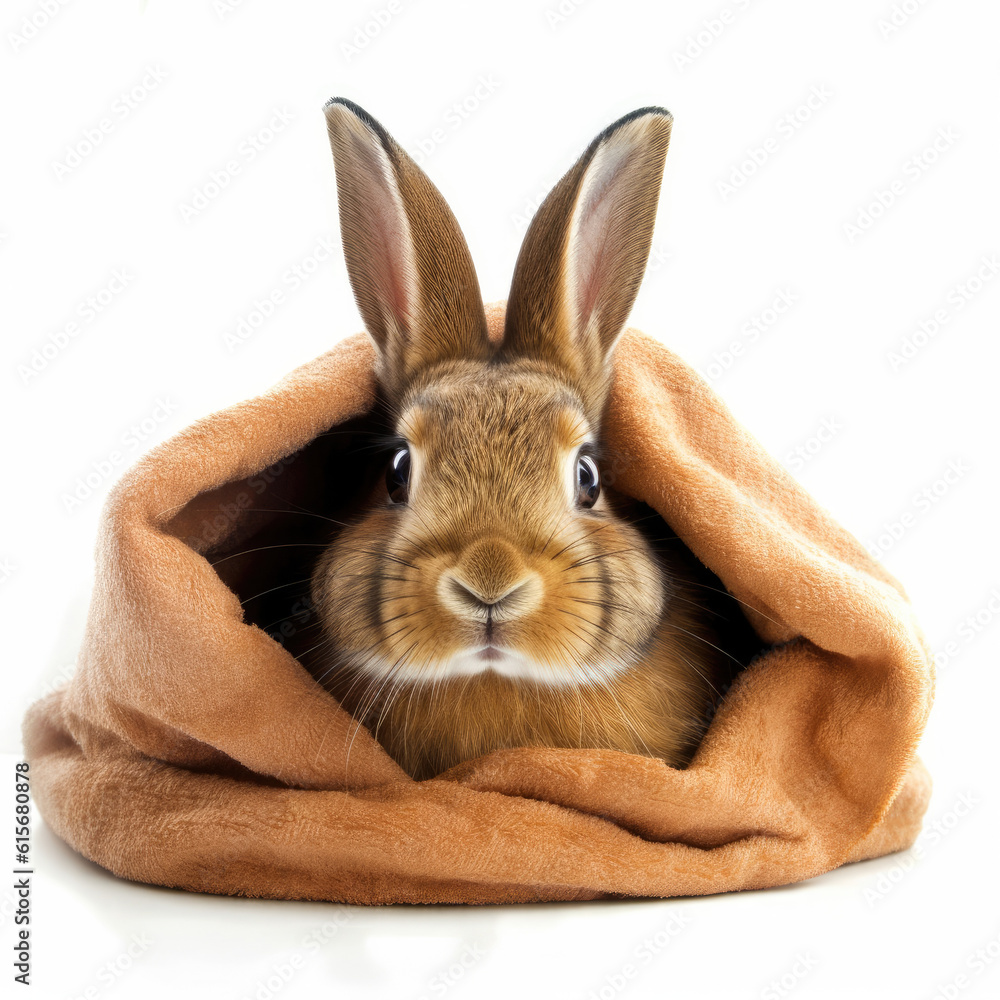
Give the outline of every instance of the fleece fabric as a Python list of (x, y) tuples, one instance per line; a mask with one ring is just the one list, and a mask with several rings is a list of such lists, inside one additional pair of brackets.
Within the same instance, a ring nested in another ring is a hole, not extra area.
[[(92, 602), (75, 675), (67, 686), (36, 703), (25, 716), (24, 738), (35, 800), (51, 829), (81, 854), (125, 879), (210, 893), (378, 904), (398, 902), (494, 903), (700, 894), (782, 885), (912, 845), (930, 797), (930, 780), (915, 752), (933, 697), (933, 661), (903, 589), (745, 430), (698, 375), (658, 342), (630, 328), (619, 342), (605, 430), (619, 489), (653, 507), (742, 605), (767, 650), (737, 676), (690, 767), (676, 771), (658, 760), (613, 751), (521, 748), (496, 751), (423, 782), (413, 781), (269, 633), (249, 620), (217, 554), (235, 549), (277, 492), (247, 486), (286, 474), (313, 479), (308, 446), (368, 412), (374, 401), (373, 349), (365, 334), (346, 339), (260, 396), (204, 418), (148, 454), (115, 486), (102, 515)], [(503, 304), (488, 307), (491, 336), (501, 335)]]

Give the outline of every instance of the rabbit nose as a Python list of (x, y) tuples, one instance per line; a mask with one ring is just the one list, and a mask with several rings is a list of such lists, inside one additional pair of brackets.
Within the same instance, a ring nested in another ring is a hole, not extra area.
[(508, 543), (497, 540), (476, 542), (464, 551), (458, 563), (440, 576), (438, 593), (442, 603), (460, 617), (486, 622), (499, 622), (521, 617), (538, 605), (542, 586), (537, 574), (528, 569), (519, 553)]
[(520, 585), (507, 594), (492, 598), (488, 597), (468, 582), (451, 575), (448, 584), (451, 595), (456, 602), (463, 605), (473, 612), (478, 612), (484, 609), (491, 609), (502, 603), (509, 594), (516, 593)]
[(483, 622), (499, 623), (516, 619), (526, 614), (538, 604), (537, 595), (539, 588), (535, 574), (524, 578), (505, 591), (496, 595), (492, 592), (487, 595), (466, 580), (459, 577), (453, 572), (442, 574), (442, 586), (438, 589), (443, 602), (448, 608), (461, 617)]

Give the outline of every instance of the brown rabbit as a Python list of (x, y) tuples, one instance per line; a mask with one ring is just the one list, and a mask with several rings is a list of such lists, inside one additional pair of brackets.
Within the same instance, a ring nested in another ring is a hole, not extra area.
[(325, 108), (336, 167), (343, 246), (356, 301), (377, 350), (377, 374), (388, 443), (384, 476), (323, 553), (312, 574), (312, 593), (325, 638), (306, 665), (411, 775), (421, 779), (498, 748), (518, 746), (599, 747), (658, 757), (677, 767), (689, 761), (719, 690), (730, 678), (745, 645), (747, 625), (733, 602), (653, 512), (645, 534), (628, 500), (602, 485), (601, 419), (608, 395), (613, 354), (646, 267), (672, 118), (655, 106), (629, 113), (602, 132), (544, 201), (529, 228), (515, 268), (501, 343), (491, 343), (475, 271), (461, 231), (439, 191), (379, 123), (350, 101), (334, 98)]

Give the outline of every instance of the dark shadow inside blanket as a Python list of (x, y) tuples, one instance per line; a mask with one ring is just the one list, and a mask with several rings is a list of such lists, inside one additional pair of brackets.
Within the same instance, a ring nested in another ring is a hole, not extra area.
[[(383, 479), (395, 439), (388, 432), (385, 419), (371, 413), (336, 426), (301, 449), (255, 475), (199, 495), (171, 520), (166, 529), (206, 556), (224, 583), (240, 598), (246, 623), (262, 629), (305, 665), (325, 641), (319, 617), (310, 596), (310, 578), (317, 559), (344, 525), (362, 517), (375, 485)], [(620, 514), (633, 522), (659, 553), (685, 559), (702, 592), (705, 609), (725, 620), (731, 673), (717, 694), (723, 697), (733, 678), (768, 646), (753, 631), (739, 605), (715, 574), (701, 564), (660, 515), (645, 504), (618, 494), (614, 503)], [(705, 706), (706, 726), (717, 707), (719, 697)]]

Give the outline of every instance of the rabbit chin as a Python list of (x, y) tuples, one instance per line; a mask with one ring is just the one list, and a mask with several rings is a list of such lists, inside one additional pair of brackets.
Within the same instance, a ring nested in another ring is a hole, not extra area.
[(626, 665), (608, 660), (595, 663), (552, 663), (539, 661), (508, 647), (488, 645), (464, 649), (448, 658), (431, 663), (398, 665), (377, 660), (365, 664), (364, 672), (379, 678), (391, 676), (394, 682), (415, 684), (441, 682), (449, 679), (494, 673), (510, 680), (520, 680), (556, 687), (607, 683), (627, 669)]

